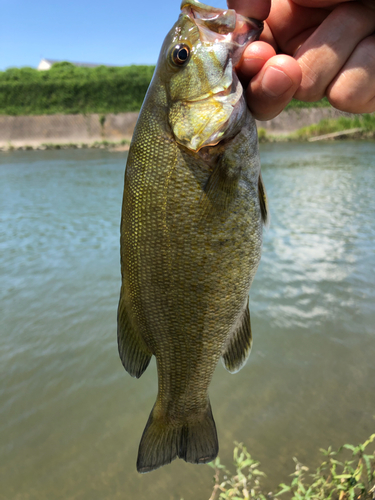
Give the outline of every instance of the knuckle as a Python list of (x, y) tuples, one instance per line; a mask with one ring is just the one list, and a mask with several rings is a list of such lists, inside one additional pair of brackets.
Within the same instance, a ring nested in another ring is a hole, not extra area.
[(353, 88), (345, 87), (345, 85), (339, 84), (332, 86), (327, 93), (327, 97), (331, 105), (337, 109), (342, 111), (354, 113), (358, 113), (371, 112), (369, 108), (371, 100), (366, 94), (364, 95), (363, 91), (359, 88)]
[(332, 82), (327, 91), (327, 98), (334, 107), (343, 111), (358, 113), (371, 112), (374, 110), (375, 92), (374, 82), (375, 78), (375, 36), (371, 36), (366, 38), (358, 45), (351, 58)]
[(298, 89), (294, 96), (297, 99), (306, 102), (315, 102), (319, 101), (324, 97), (324, 93), (316, 91), (314, 88), (301, 88), (299, 89)]
[(295, 95), (296, 98), (307, 102), (313, 102), (318, 101), (323, 98), (325, 89), (321, 86), (319, 74), (314, 68), (314, 65), (309, 63), (305, 58), (301, 58), (298, 62), (301, 68), (302, 74), (302, 78), (301, 83)]
[(369, 10), (363, 5), (357, 2), (350, 2), (346, 3), (342, 3), (335, 8), (331, 15), (333, 20), (342, 27), (350, 28), (350, 36), (360, 36), (365, 33), (370, 33), (374, 28), (375, 23), (373, 15), (369, 14)]
[(363, 39), (359, 45), (358, 44), (358, 49), (362, 51), (362, 58), (370, 72), (375, 73), (375, 35), (373, 35)]

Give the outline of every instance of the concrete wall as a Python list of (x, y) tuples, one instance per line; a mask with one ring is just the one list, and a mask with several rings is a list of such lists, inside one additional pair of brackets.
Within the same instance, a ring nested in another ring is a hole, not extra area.
[(34, 145), (44, 143), (91, 143), (97, 141), (107, 140), (112, 141), (119, 141), (125, 138), (131, 138), (138, 115), (135, 111), (134, 113), (109, 114), (105, 115), (105, 119), (103, 127), (100, 122), (101, 115), (97, 114), (85, 115), (53, 115), (31, 116), (0, 116), (0, 146), (4, 146), (10, 143), (15, 146), (27, 144), (28, 145)]
[[(0, 146), (6, 146), (10, 143), (15, 146), (29, 145), (33, 146), (44, 143), (91, 143), (104, 140), (113, 141), (120, 141), (125, 138), (130, 139), (139, 113), (132, 113), (106, 114), (103, 127), (100, 122), (101, 115), (97, 114), (85, 115), (54, 115), (32, 116), (0, 116)], [(324, 118), (336, 118), (344, 114), (332, 108), (313, 108), (311, 109), (299, 109), (282, 112), (278, 117), (266, 122), (258, 122), (258, 126), (265, 128), (268, 132), (276, 134), (288, 133), (301, 127), (317, 123)]]
[(265, 129), (272, 134), (284, 134), (292, 132), (306, 126), (319, 123), (323, 119), (336, 119), (342, 116), (355, 116), (348, 113), (344, 113), (333, 108), (303, 108), (301, 109), (295, 109), (284, 111), (274, 119), (265, 122), (261, 121), (257, 121), (257, 126)]

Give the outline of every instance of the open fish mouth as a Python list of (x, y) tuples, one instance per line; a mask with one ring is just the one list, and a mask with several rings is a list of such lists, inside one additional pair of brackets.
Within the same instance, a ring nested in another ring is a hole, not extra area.
[(209, 92), (196, 97), (191, 96), (186, 102), (192, 102), (201, 101), (213, 96), (217, 97), (226, 96), (232, 93), (233, 81), (233, 68), (238, 64), (247, 45), (258, 39), (263, 29), (263, 22), (255, 19), (245, 17), (237, 13), (232, 9), (225, 10), (208, 6), (196, 0), (183, 0), (181, 6), (182, 14), (187, 16), (192, 20), (199, 30), (199, 37), (202, 44), (211, 44), (214, 48), (216, 44), (221, 45), (225, 44), (227, 51), (226, 59), (222, 64), (222, 75), (216, 82), (212, 82), (212, 86)]
[(194, 22), (197, 26), (200, 32), (200, 37), (202, 42), (217, 43), (230, 43), (235, 48), (239, 49), (240, 54), (235, 64), (238, 62), (246, 45), (251, 42), (258, 39), (263, 29), (263, 22), (252, 18), (248, 18), (236, 13), (233, 9), (224, 10), (207, 6), (196, 0), (183, 0), (181, 6), (182, 13), (188, 15)]

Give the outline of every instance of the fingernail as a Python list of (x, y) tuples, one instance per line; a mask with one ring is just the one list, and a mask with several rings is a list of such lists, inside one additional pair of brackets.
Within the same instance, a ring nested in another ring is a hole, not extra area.
[(262, 81), (262, 88), (265, 93), (271, 97), (277, 97), (283, 94), (292, 87), (293, 83), (289, 76), (281, 70), (271, 66), (266, 69)]

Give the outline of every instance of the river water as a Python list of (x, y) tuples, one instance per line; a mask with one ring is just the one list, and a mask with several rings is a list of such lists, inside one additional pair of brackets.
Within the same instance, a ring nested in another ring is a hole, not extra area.
[[(206, 466), (194, 466), (179, 460), (150, 474), (140, 475), (134, 470), (138, 443), (156, 396), (156, 368), (153, 362), (139, 381), (131, 378), (120, 365), (116, 345), (116, 312), (120, 283), (119, 250), (119, 224), (126, 153), (86, 150), (1, 153), (0, 163), (0, 499), (74, 500), (119, 499), (206, 500), (211, 495), (212, 469)], [(343, 143), (266, 145), (262, 147), (263, 176), (271, 203), (271, 226), (265, 233), (262, 261), (250, 293), (254, 345), (249, 361), (239, 374), (231, 375), (219, 364), (209, 390), (219, 436), (221, 460), (230, 466), (234, 440), (244, 442), (267, 474), (266, 487), (271, 490), (294, 470), (293, 455), (309, 466), (317, 466), (320, 448), (364, 441), (375, 429), (375, 143), (347, 142)]]

